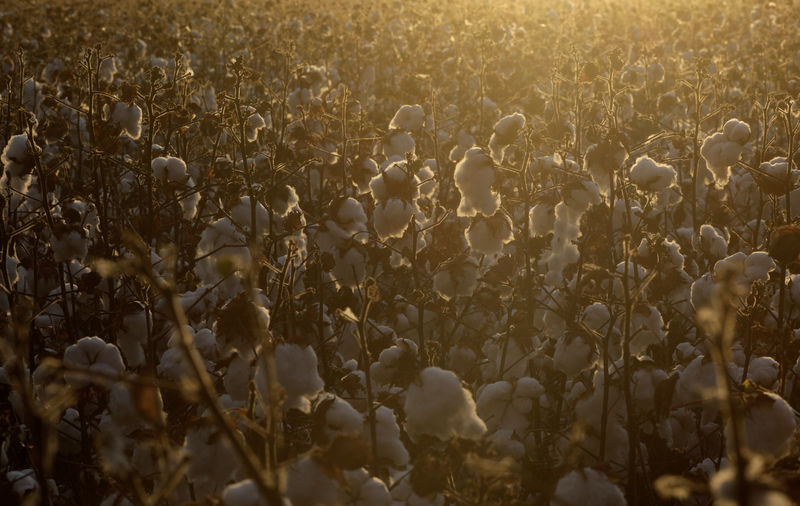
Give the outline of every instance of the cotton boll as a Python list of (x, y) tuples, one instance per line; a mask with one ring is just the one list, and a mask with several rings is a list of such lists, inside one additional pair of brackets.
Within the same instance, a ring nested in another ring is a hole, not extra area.
[(600, 303), (594, 303), (584, 308), (580, 321), (583, 323), (590, 329), (602, 336), (606, 335), (608, 331), (608, 326), (611, 321), (611, 317), (607, 305)]
[(290, 212), (298, 207), (299, 203), (299, 198), (294, 187), (289, 185), (281, 185), (271, 190), (269, 203), (273, 211), (274, 211), (281, 217), (286, 217)]
[(788, 163), (786, 157), (776, 157), (760, 165), (759, 169), (767, 175), (766, 177), (762, 176), (759, 184), (767, 193), (775, 195), (783, 195), (788, 191), (794, 189), (800, 177), (800, 170), (793, 168), (790, 174), (788, 171)]
[(752, 358), (749, 364), (747, 378), (753, 381), (760, 386), (771, 390), (775, 385), (779, 377), (779, 373), (780, 367), (778, 362), (772, 357), (764, 356), (766, 357), (756, 357)]
[(590, 369), (595, 363), (597, 359), (597, 349), (596, 345), (580, 335), (571, 333), (564, 333), (556, 343), (553, 355), (553, 368), (564, 373), (569, 377), (573, 377), (583, 371)]
[(356, 288), (362, 284), (366, 276), (366, 272), (367, 260), (365, 255), (357, 245), (354, 245), (340, 249), (336, 249), (333, 255), (334, 259), (334, 267), (330, 272), (331, 276), (336, 283), (337, 287)]
[(477, 406), (477, 413), (486, 423), (487, 431), (492, 432), (502, 428), (522, 434), (529, 424), (528, 415), (533, 409), (534, 403), (538, 403), (538, 399), (544, 392), (544, 388), (533, 377), (520, 378), (514, 385), (507, 381), (500, 381), (487, 385), (481, 389), (478, 395)]
[(477, 287), (479, 271), (478, 263), (473, 257), (463, 256), (452, 260), (443, 265), (439, 269), (434, 275), (433, 284), (434, 289), (441, 297), (447, 301), (459, 296), (471, 296)]
[[(763, 391), (746, 400), (743, 427), (744, 445), (749, 452), (759, 455), (771, 461), (777, 460), (788, 454), (793, 441), (797, 423), (792, 407), (782, 398), (775, 393)], [(730, 427), (725, 426), (729, 453), (733, 450), (730, 434)]]
[[(380, 460), (388, 461), (394, 468), (401, 468), (406, 466), (409, 461), (409, 454), (402, 442), (401, 437), (401, 432), (394, 413), (391, 409), (385, 406), (380, 406), (375, 410), (377, 455)], [(370, 440), (370, 429), (368, 421), (365, 420), (362, 436), (365, 440)]]
[(33, 153), (30, 149), (27, 134), (13, 135), (8, 141), (1, 154), (0, 159), (5, 169), (4, 177), (12, 177), (19, 178), (28, 174), (34, 169), (34, 158)]
[(407, 390), (404, 405), (406, 416), (406, 431), (413, 440), (423, 435), (434, 436), (445, 442), (454, 436), (469, 438), (477, 438), (487, 431), (483, 421), (477, 416), (475, 403), (470, 393), (461, 386), (461, 382), (453, 372), (434, 367), (428, 367), (420, 372), (419, 379), (411, 383)]
[(677, 173), (674, 168), (668, 165), (658, 163), (646, 156), (643, 156), (637, 159), (631, 170), (630, 177), (631, 181), (637, 186), (639, 190), (653, 192), (665, 190), (675, 184)]
[(122, 318), (121, 326), (117, 332), (117, 344), (125, 358), (129, 367), (135, 368), (144, 365), (145, 361), (145, 356), (143, 346), (147, 342), (148, 334), (148, 318), (143, 306), (140, 303), (136, 302), (129, 305)]
[(382, 350), (377, 361), (371, 364), (370, 369), (372, 380), (381, 385), (394, 384), (397, 380), (397, 374), (408, 368), (409, 364), (415, 364), (417, 360), (418, 348), (416, 343), (409, 339), (401, 339), (396, 341), (396, 344)]
[(245, 136), (248, 142), (255, 142), (258, 136), (259, 131), (264, 130), (267, 126), (265, 119), (252, 106), (243, 106), (242, 116), (246, 117), (245, 124)]
[[(190, 458), (187, 475), (192, 481), (197, 497), (204, 497), (213, 493), (222, 491), (229, 481), (236, 478), (239, 468), (239, 460), (227, 439), (219, 433), (220, 429), (211, 423), (207, 422), (191, 427), (186, 434), (183, 449)], [(242, 438), (241, 434), (237, 432), (237, 437)]]
[(141, 124), (142, 111), (140, 107), (134, 103), (117, 102), (114, 107), (111, 118), (112, 122), (119, 125), (131, 139), (136, 140), (140, 138), (142, 129)]
[(333, 478), (329, 477), (326, 471), (311, 457), (306, 457), (289, 466), (286, 494), (293, 506), (336, 506), (342, 503), (339, 486)]
[(373, 159), (366, 157), (358, 157), (353, 163), (351, 167), (351, 177), (358, 190), (358, 193), (362, 195), (370, 192), (370, 188), (369, 184), (372, 178), (378, 174), (378, 165)]
[(495, 163), (502, 163), (506, 147), (514, 142), (524, 127), (526, 122), (524, 116), (519, 113), (514, 113), (500, 119), (495, 125), (494, 130), (489, 142), (491, 156)]
[(415, 143), (412, 136), (407, 131), (399, 130), (390, 130), (383, 139), (382, 144), (382, 153), (386, 158), (390, 158), (393, 156), (399, 156), (404, 158), (410, 153), (413, 157), (415, 150)]
[(745, 145), (750, 138), (750, 126), (736, 119), (730, 119), (725, 124), (722, 131), (705, 138), (701, 147), (701, 155), (706, 162), (708, 169), (712, 171), (717, 188), (722, 188), (728, 183), (730, 176), (730, 167), (739, 160)]
[(233, 272), (249, 267), (251, 259), (250, 252), (246, 245), (246, 238), (235, 227), (229, 218), (223, 218), (209, 224), (202, 234), (197, 247), (197, 254), (200, 258), (195, 267), (195, 272), (202, 281), (207, 284), (214, 284), (221, 278)]
[(79, 225), (68, 225), (58, 224), (54, 227), (50, 242), (55, 262), (66, 262), (73, 259), (76, 259), (82, 262), (86, 257), (88, 253), (89, 241), (89, 234), (88, 227), (82, 227)]
[(549, 202), (540, 202), (530, 209), (529, 216), (529, 229), (532, 237), (541, 237), (553, 232), (555, 221), (555, 206)]
[(457, 143), (451, 150), (449, 154), (449, 160), (454, 163), (459, 162), (464, 156), (467, 150), (475, 146), (475, 138), (467, 132), (461, 129), (456, 136)]
[(663, 329), (664, 323), (660, 312), (653, 306), (645, 304), (639, 304), (634, 309), (631, 320), (631, 328), (632, 336), (630, 342), (630, 352), (635, 355), (644, 353), (650, 345), (654, 345), (659, 344), (665, 341), (666, 335)]
[(511, 219), (504, 213), (499, 211), (488, 217), (480, 215), (473, 218), (470, 225), (465, 233), (467, 242), (470, 248), (476, 253), (487, 255), (493, 255), (500, 252), (505, 244), (513, 240), (513, 233)]
[(623, 493), (617, 486), (610, 482), (605, 474), (590, 468), (582, 468), (568, 473), (558, 481), (554, 494), (550, 502), (550, 506), (584, 506), (590, 504), (598, 506), (623, 506), (627, 504)]
[(361, 434), (364, 424), (364, 416), (353, 408), (348, 402), (338, 397), (334, 397), (321, 402), (317, 415), (322, 412), (324, 423), (322, 427), (322, 433), (325, 435), (326, 441), (332, 441), (337, 435), (344, 434)]
[[(286, 410), (294, 408), (306, 413), (310, 412), (311, 400), (322, 390), (324, 383), (317, 372), (317, 357), (312, 346), (303, 347), (292, 343), (281, 343), (274, 348), (276, 373), (278, 381), (285, 391), (286, 397), (282, 407)], [(257, 359), (258, 364), (254, 380), (260, 394), (266, 402), (270, 402), (266, 372), (262, 359)]]
[(420, 186), (419, 189), (421, 197), (432, 199), (438, 187), (438, 183), (435, 176), (437, 168), (436, 160), (432, 159), (426, 159), (417, 173), (417, 177), (420, 182)]
[[(233, 223), (243, 230), (247, 231), (252, 230), (252, 213), (250, 196), (242, 196), (236, 204), (229, 211)], [(263, 235), (269, 232), (269, 228), (270, 218), (269, 213), (265, 207), (260, 202), (256, 202), (255, 217), (257, 235)]]
[(492, 216), (500, 206), (500, 196), (491, 188), (495, 181), (494, 165), (491, 158), (480, 148), (474, 147), (466, 151), (463, 158), (456, 165), (454, 175), (455, 184), (461, 194), (461, 200), (457, 212), (458, 216), (464, 216), (468, 217), (475, 216), (479, 211), (486, 216)]
[(347, 494), (349, 502), (347, 503), (355, 506), (392, 506), (392, 499), (384, 482), (375, 477), (371, 477), (364, 469), (358, 469), (353, 471), (345, 471), (345, 476), (349, 490)]
[(96, 373), (97, 377), (87, 377), (87, 374), (82, 374), (66, 372), (63, 377), (69, 384), (77, 388), (88, 386), (92, 384), (102, 386), (108, 383), (108, 377), (113, 377), (122, 373), (125, 369), (121, 354), (115, 345), (107, 343), (98, 337), (83, 337), (65, 350), (63, 361), (66, 368), (79, 370), (89, 374)]
[(425, 114), (421, 105), (403, 105), (398, 110), (391, 121), (388, 129), (393, 129), (409, 131), (415, 131), (421, 129), (425, 118)]
[(154, 176), (163, 182), (173, 182), (182, 183), (186, 181), (188, 177), (188, 173), (186, 164), (182, 159), (168, 156), (166, 157), (157, 157), (151, 162), (151, 166)]
[(693, 244), (696, 250), (712, 258), (724, 258), (727, 254), (728, 246), (727, 239), (721, 230), (708, 224), (704, 224), (700, 228), (698, 237), (693, 238)]
[(410, 203), (399, 199), (393, 198), (376, 204), (373, 216), (373, 225), (378, 236), (382, 240), (402, 237), (406, 230), (414, 213), (414, 206)]

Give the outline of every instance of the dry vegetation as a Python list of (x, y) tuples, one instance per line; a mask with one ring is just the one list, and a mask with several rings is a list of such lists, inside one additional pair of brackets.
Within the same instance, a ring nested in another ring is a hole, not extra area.
[(560, 0), (548, 2), (297, 1), (87, 2), (6, 2), (0, 10), (0, 498), (1, 504), (104, 505), (447, 505), (536, 504), (558, 506), (638, 504), (790, 505), (800, 497), (800, 446), (796, 435), (800, 402), (800, 27), (798, 2)]

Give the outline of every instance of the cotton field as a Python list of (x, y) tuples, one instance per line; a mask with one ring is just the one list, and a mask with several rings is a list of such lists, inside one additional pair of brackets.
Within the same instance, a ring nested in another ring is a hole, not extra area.
[(186, 2), (35, 0), (0, 5), (0, 505), (443, 506), (800, 505), (800, 3), (796, 1), (461, 0), (447, 4), (421, 1), (197, 0)]

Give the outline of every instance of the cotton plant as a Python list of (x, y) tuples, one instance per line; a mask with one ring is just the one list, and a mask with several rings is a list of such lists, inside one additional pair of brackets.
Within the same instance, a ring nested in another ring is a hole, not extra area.
[(138, 140), (141, 136), (142, 130), (141, 122), (142, 114), (141, 108), (135, 103), (128, 103), (120, 101), (115, 104), (111, 116), (111, 121), (120, 127), (124, 133), (134, 140)]
[(526, 121), (524, 116), (519, 113), (514, 113), (500, 119), (495, 125), (489, 144), (491, 156), (494, 162), (499, 164), (503, 162), (506, 148), (514, 142), (524, 128)]
[[(276, 372), (278, 382), (285, 392), (286, 397), (283, 403), (284, 410), (295, 409), (305, 412), (309, 412), (311, 408), (311, 402), (321, 391), (324, 384), (317, 371), (317, 356), (312, 347), (308, 346), (303, 347), (297, 344), (289, 343), (281, 343), (274, 348)], [(259, 393), (266, 402), (271, 402), (268, 377), (266, 367), (263, 360), (259, 358), (254, 380)]]
[(472, 218), (471, 222), (465, 233), (467, 242), (472, 251), (484, 255), (493, 255), (499, 253), (506, 244), (513, 240), (513, 227), (510, 219), (506, 214), (501, 211), (497, 211), (492, 215), (488, 217), (479, 214)]
[(570, 264), (577, 262), (579, 257), (579, 250), (574, 241), (580, 237), (580, 219), (589, 207), (600, 203), (600, 194), (596, 185), (590, 181), (582, 181), (564, 190), (563, 195), (564, 200), (556, 205), (555, 212), (554, 232), (551, 244), (551, 250), (549, 254), (543, 261), (547, 268), (545, 283), (557, 286), (563, 282), (563, 271)]
[(80, 388), (92, 385), (101, 386), (107, 385), (110, 380), (124, 372), (125, 366), (119, 350), (114, 344), (107, 343), (99, 337), (93, 336), (80, 338), (75, 344), (71, 345), (65, 350), (63, 360), (65, 367), (69, 370), (65, 374), (65, 380), (73, 387)]
[(570, 471), (559, 480), (550, 502), (550, 506), (580, 506), (588, 503), (605, 506), (618, 506), (627, 504), (624, 495), (618, 486), (611, 482), (606, 474), (601, 471), (590, 468), (583, 468)]
[(403, 408), (406, 415), (405, 430), (413, 440), (426, 435), (446, 441), (455, 436), (470, 438), (478, 438), (486, 432), (486, 425), (478, 416), (472, 394), (463, 388), (457, 376), (452, 372), (436, 367), (428, 367), (420, 372), (419, 379), (411, 383), (406, 392)]
[(425, 114), (422, 106), (417, 104), (413, 105), (404, 105), (399, 108), (392, 119), (389, 125), (389, 129), (409, 131), (416, 131), (422, 128), (425, 118)]
[(419, 197), (419, 178), (412, 173), (405, 162), (394, 162), (387, 167), (370, 181), (370, 188), (375, 204), (373, 215), (373, 225), (378, 236), (382, 240), (390, 238), (400, 238), (408, 227), (417, 207), (416, 201)]
[(470, 217), (474, 216), (479, 212), (486, 216), (491, 216), (497, 211), (500, 205), (500, 195), (491, 188), (495, 183), (496, 177), (493, 159), (478, 147), (472, 147), (465, 152), (463, 157), (456, 165), (454, 175), (455, 185), (461, 195), (461, 199), (457, 212), (458, 216)]
[(721, 188), (727, 184), (730, 178), (730, 168), (738, 162), (751, 135), (750, 126), (746, 123), (736, 119), (730, 119), (724, 124), (722, 132), (718, 132), (705, 138), (702, 144), (700, 153), (706, 163), (708, 169), (712, 171), (716, 188)]
[(480, 273), (478, 261), (471, 257), (465, 255), (461, 255), (439, 266), (433, 276), (433, 287), (437, 294), (445, 300), (448, 301), (460, 296), (471, 296), (477, 287), (478, 283), (478, 278)]

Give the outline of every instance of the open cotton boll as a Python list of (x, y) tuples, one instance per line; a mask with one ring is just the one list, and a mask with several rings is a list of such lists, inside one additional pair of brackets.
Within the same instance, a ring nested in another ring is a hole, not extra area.
[(376, 206), (373, 213), (373, 225), (380, 240), (385, 240), (391, 238), (401, 238), (408, 227), (415, 210), (415, 205), (410, 202), (395, 198), (380, 202)]
[(299, 204), (299, 198), (294, 187), (290, 185), (279, 185), (270, 191), (269, 205), (271, 206), (272, 210), (282, 217), (286, 217), (288, 213), (297, 208)]
[(597, 359), (598, 353), (596, 345), (580, 335), (568, 332), (561, 335), (561, 337), (557, 340), (553, 354), (553, 368), (564, 373), (569, 377), (573, 377), (583, 371), (590, 369), (595, 363)]
[(420, 168), (417, 172), (417, 177), (420, 182), (419, 190), (422, 197), (430, 199), (434, 196), (434, 194), (438, 187), (438, 183), (435, 176), (436, 176), (437, 164), (435, 159), (426, 159)]
[(677, 174), (674, 168), (669, 165), (664, 164), (660, 164), (645, 155), (637, 159), (630, 173), (630, 180), (637, 186), (639, 190), (653, 192), (664, 190), (675, 185)]
[(121, 325), (117, 332), (117, 344), (125, 358), (129, 367), (135, 368), (144, 365), (145, 361), (144, 346), (146, 344), (148, 336), (148, 318), (141, 303), (133, 302), (128, 310), (124, 312), (122, 319)]
[(750, 137), (750, 126), (736, 119), (730, 119), (725, 124), (722, 131), (705, 138), (701, 147), (701, 155), (706, 162), (708, 168), (713, 174), (716, 187), (721, 188), (727, 184), (730, 178), (730, 167), (735, 164), (740, 158), (745, 145)]
[[(391, 409), (385, 406), (380, 406), (375, 410), (377, 455), (380, 460), (388, 461), (394, 468), (401, 468), (406, 466), (409, 461), (409, 454), (402, 442), (401, 437), (401, 432), (394, 413)], [(366, 440), (370, 440), (370, 428), (368, 420), (364, 420), (363, 431), (362, 437)]]
[(458, 296), (471, 296), (477, 287), (479, 271), (477, 259), (467, 256), (463, 256), (452, 260), (441, 266), (438, 271), (434, 274), (433, 285), (434, 289), (444, 300), (448, 301)]
[(244, 106), (242, 109), (242, 116), (246, 118), (245, 125), (245, 136), (248, 142), (252, 142), (256, 141), (259, 132), (267, 127), (267, 124), (263, 116), (256, 111), (256, 109), (250, 106)]
[(497, 163), (502, 163), (506, 147), (514, 142), (524, 127), (526, 122), (525, 117), (519, 113), (514, 113), (500, 119), (495, 125), (494, 130), (489, 142), (489, 146), (492, 159)]
[(544, 387), (535, 379), (530, 377), (518, 378), (515, 385), (507, 381), (500, 381), (487, 385), (481, 389), (478, 395), (477, 406), (477, 413), (484, 421), (490, 433), (502, 428), (516, 431), (520, 434), (529, 424), (528, 414), (532, 411), (534, 403), (538, 403), (538, 399), (544, 392)]
[(165, 157), (156, 157), (151, 163), (151, 167), (156, 178), (163, 182), (174, 182), (181, 183), (185, 182), (188, 177), (188, 173), (186, 164), (182, 159), (174, 157), (169, 156)]
[(491, 158), (479, 147), (473, 147), (466, 151), (463, 158), (456, 165), (454, 173), (454, 182), (461, 195), (461, 200), (457, 212), (458, 216), (473, 217), (479, 212), (487, 216), (493, 215), (500, 205), (500, 196), (491, 189), (495, 181), (495, 169)]
[(425, 114), (421, 105), (403, 105), (398, 109), (390, 123), (389, 129), (395, 129), (409, 131), (419, 130), (423, 125), (425, 118)]
[[(236, 226), (246, 231), (252, 230), (252, 213), (250, 196), (242, 196), (239, 200), (229, 211), (231, 217)], [(270, 219), (268, 210), (259, 202), (256, 202), (255, 216), (256, 220), (256, 231), (258, 235), (263, 235), (269, 231), (269, 223)]]
[(398, 156), (405, 158), (407, 154), (415, 155), (415, 142), (412, 136), (407, 131), (401, 130), (390, 130), (383, 139), (382, 142), (381, 147), (383, 155), (387, 158), (391, 158), (393, 156)]
[(728, 241), (725, 235), (720, 229), (708, 224), (703, 224), (700, 228), (699, 233), (699, 237), (693, 237), (693, 241), (695, 250), (712, 258), (723, 258), (727, 255), (728, 247)]
[(607, 334), (609, 325), (611, 321), (611, 317), (607, 305), (600, 303), (594, 303), (584, 308), (581, 317), (581, 322), (585, 324), (588, 328), (603, 336)]
[[(763, 391), (746, 400), (743, 426), (744, 446), (750, 453), (757, 454), (770, 461), (775, 461), (785, 456), (791, 448), (797, 424), (793, 408), (782, 398), (775, 393)], [(730, 435), (730, 427), (726, 425), (726, 438), (729, 453), (733, 451), (733, 439)]]
[(400, 371), (402, 366), (415, 363), (417, 359), (418, 348), (416, 343), (410, 339), (398, 339), (395, 344), (382, 350), (377, 361), (371, 364), (370, 370), (373, 381), (379, 384), (388, 384), (396, 382), (395, 376)]
[(564, 201), (556, 205), (554, 228), (550, 254), (542, 260), (547, 267), (545, 282), (556, 287), (563, 282), (563, 270), (569, 265), (578, 261), (579, 255), (578, 246), (573, 242), (580, 237), (580, 219), (590, 204), (600, 204), (600, 195), (597, 187), (592, 181), (582, 181), (563, 190)]
[(467, 132), (460, 129), (456, 136), (456, 140), (457, 144), (452, 148), (449, 154), (449, 160), (454, 163), (460, 162), (467, 150), (475, 146), (475, 138)]
[(794, 189), (800, 177), (800, 170), (793, 168), (790, 174), (788, 171), (788, 163), (786, 157), (777, 157), (765, 162), (760, 165), (759, 169), (768, 175), (759, 184), (770, 194), (784, 195), (788, 191)]
[[(80, 388), (92, 385), (102, 386), (109, 384), (109, 379), (117, 376), (125, 370), (124, 362), (118, 348), (114, 344), (107, 343), (98, 337), (83, 337), (65, 350), (63, 360), (64, 366), (68, 369), (74, 369), (82, 372), (71, 373), (65, 371), (64, 380), (73, 387)], [(93, 372), (96, 376), (92, 377)]]
[(751, 359), (748, 367), (747, 378), (753, 381), (757, 384), (768, 389), (772, 389), (775, 385), (779, 377), (780, 365), (773, 357), (766, 356), (764, 357), (755, 357)]
[(569, 472), (558, 481), (554, 494), (550, 501), (550, 506), (585, 506), (590, 504), (597, 506), (623, 506), (627, 504), (624, 496), (620, 488), (610, 482), (607, 476), (602, 472), (587, 467)]
[(112, 122), (119, 125), (131, 139), (136, 140), (140, 138), (142, 130), (141, 123), (142, 112), (140, 107), (134, 103), (119, 102), (115, 104), (112, 114)]
[(639, 304), (634, 309), (631, 320), (631, 324), (632, 336), (630, 342), (630, 352), (635, 355), (643, 354), (647, 349), (651, 345), (659, 344), (665, 341), (666, 337), (662, 315), (656, 307), (646, 304)]
[(35, 161), (34, 155), (29, 146), (27, 133), (12, 136), (9, 140), (0, 155), (0, 159), (5, 170), (3, 176), (5, 180), (13, 178), (21, 178), (30, 174), (34, 167)]
[(250, 252), (246, 245), (246, 238), (238, 231), (229, 218), (223, 218), (213, 222), (202, 232), (197, 248), (197, 254), (200, 258), (195, 267), (195, 272), (202, 281), (207, 284), (213, 284), (221, 278), (233, 272), (249, 267), (251, 260)]
[(497, 211), (492, 216), (487, 217), (480, 214), (472, 219), (471, 223), (465, 232), (467, 242), (472, 251), (480, 254), (491, 255), (498, 253), (502, 250), (503, 246), (513, 240), (513, 233), (511, 220), (503, 211)]
[(614, 172), (621, 167), (627, 156), (624, 145), (617, 140), (607, 139), (598, 144), (590, 146), (587, 150), (584, 157), (584, 167), (591, 175), (592, 179), (598, 187), (601, 194), (608, 199), (610, 197), (611, 183), (611, 179)]
[(351, 173), (351, 177), (358, 190), (358, 193), (362, 195), (370, 192), (370, 186), (369, 186), (371, 179), (377, 175), (379, 170), (378, 165), (374, 160), (368, 157), (358, 157), (353, 163), (350, 169)]
[[(186, 475), (192, 480), (195, 494), (199, 497), (204, 497), (210, 494), (220, 492), (229, 482), (237, 477), (239, 468), (240, 462), (227, 438), (218, 435), (220, 429), (210, 422), (206, 421), (190, 428), (186, 434), (183, 449), (190, 459)], [(236, 436), (243, 439), (242, 434), (237, 431)]]
[(434, 367), (428, 367), (420, 372), (419, 379), (411, 383), (407, 389), (404, 405), (406, 416), (406, 431), (413, 440), (423, 435), (430, 435), (445, 442), (454, 436), (469, 438), (477, 438), (486, 432), (486, 426), (477, 414), (475, 403), (470, 392), (463, 388), (459, 379), (453, 372)]
[(555, 221), (555, 206), (549, 202), (540, 202), (530, 209), (529, 216), (529, 228), (531, 237), (541, 237), (553, 232)]
[(320, 402), (324, 423), (322, 429), (327, 441), (332, 441), (338, 434), (361, 434), (364, 424), (364, 416), (356, 410), (346, 401), (337, 396)]
[[(317, 396), (324, 386), (317, 369), (317, 358), (316, 354), (311, 346), (302, 347), (293, 343), (281, 343), (274, 348), (276, 373), (278, 381), (285, 391), (286, 398), (283, 404), (284, 410), (297, 409), (305, 413), (310, 412), (311, 400)], [(262, 398), (267, 402), (271, 402), (263, 360), (259, 359), (254, 381)]]
[(53, 235), (51, 236), (50, 243), (53, 253), (53, 257), (56, 262), (66, 262), (70, 260), (76, 259), (82, 262), (88, 254), (89, 240), (89, 234), (88, 227), (82, 227), (78, 225), (69, 225), (57, 224), (53, 229)]
[(292, 506), (337, 506), (343, 503), (339, 486), (336, 480), (328, 475), (327, 471), (322, 468), (313, 457), (305, 457), (289, 466), (286, 494)]

